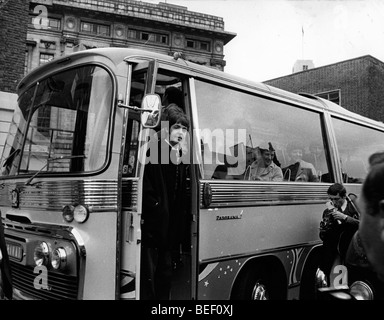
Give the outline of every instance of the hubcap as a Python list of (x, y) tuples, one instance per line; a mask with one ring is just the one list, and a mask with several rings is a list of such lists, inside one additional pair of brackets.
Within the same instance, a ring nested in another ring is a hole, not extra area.
[(268, 300), (268, 293), (265, 285), (261, 283), (257, 282), (254, 287), (253, 291), (252, 292), (252, 299), (255, 300)]
[(327, 277), (326, 276), (323, 271), (319, 268), (318, 267), (316, 274), (316, 286), (317, 288), (328, 287)]

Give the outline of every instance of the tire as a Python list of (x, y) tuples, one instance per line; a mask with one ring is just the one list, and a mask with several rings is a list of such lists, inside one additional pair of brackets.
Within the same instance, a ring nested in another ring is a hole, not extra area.
[(274, 280), (270, 274), (266, 270), (260, 266), (256, 266), (248, 269), (245, 272), (238, 280), (235, 285), (231, 299), (234, 300), (275, 300), (282, 299), (281, 294), (279, 294), (279, 286), (278, 281)]
[(324, 274), (319, 267), (320, 265), (320, 256), (319, 252), (312, 254), (312, 255), (306, 265), (302, 274), (300, 288), (300, 300), (318, 300), (318, 288), (327, 286), (326, 278)]

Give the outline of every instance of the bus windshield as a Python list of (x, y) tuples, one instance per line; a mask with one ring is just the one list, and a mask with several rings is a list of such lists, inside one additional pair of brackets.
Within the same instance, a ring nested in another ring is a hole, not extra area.
[(1, 172), (2, 176), (35, 173), (39, 171), (65, 173), (93, 171), (101, 168), (106, 161), (112, 102), (112, 78), (106, 70), (98, 66), (92, 65), (87, 65), (65, 71), (51, 76), (32, 86), (19, 98), (5, 145), (1, 162)]

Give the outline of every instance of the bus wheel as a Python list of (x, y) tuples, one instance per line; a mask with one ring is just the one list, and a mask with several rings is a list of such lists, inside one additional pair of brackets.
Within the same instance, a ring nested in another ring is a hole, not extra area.
[(252, 291), (251, 299), (254, 300), (269, 300), (269, 295), (266, 286), (261, 282), (257, 282), (254, 287)]
[(317, 292), (319, 288), (328, 286), (327, 279), (324, 273), (319, 267), (319, 255), (313, 255), (311, 261), (307, 265), (302, 275), (300, 289), (300, 300), (318, 300)]
[(278, 282), (271, 280), (273, 279), (268, 272), (257, 266), (258, 267), (247, 270), (245, 274), (240, 277), (235, 285), (231, 298), (231, 299), (236, 300), (273, 300), (282, 298), (278, 296)]

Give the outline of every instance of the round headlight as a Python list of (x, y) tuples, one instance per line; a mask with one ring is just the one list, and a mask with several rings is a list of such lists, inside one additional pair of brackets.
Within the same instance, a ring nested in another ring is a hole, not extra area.
[(370, 286), (366, 283), (362, 281), (357, 281), (353, 283), (352, 283), (350, 287), (350, 294), (357, 300), (372, 300), (374, 299), (374, 295), (372, 290)]
[(66, 205), (62, 210), (62, 214), (65, 221), (69, 222), (73, 221), (74, 217), (74, 206), (70, 205)]
[(67, 255), (65, 249), (63, 248), (58, 248), (54, 250), (52, 254), (51, 264), (53, 268), (57, 270), (61, 268), (61, 269), (65, 268), (67, 259)]
[(45, 267), (48, 263), (49, 259), (49, 247), (47, 243), (43, 241), (37, 246), (36, 247), (34, 251), (34, 259), (36, 266), (40, 266), (44, 265)]
[(89, 215), (89, 211), (85, 206), (81, 205), (77, 205), (74, 210), (74, 218), (78, 223), (82, 223), (86, 221), (87, 220)]

